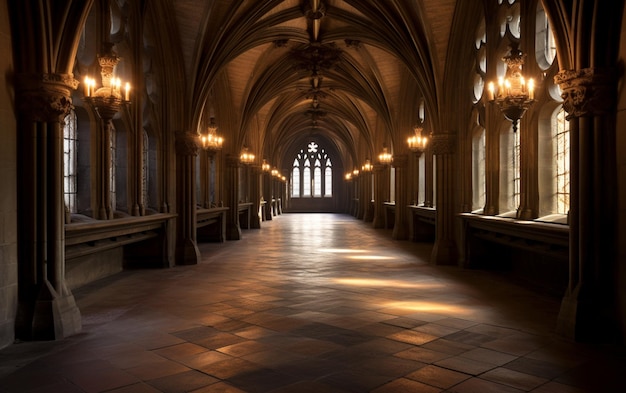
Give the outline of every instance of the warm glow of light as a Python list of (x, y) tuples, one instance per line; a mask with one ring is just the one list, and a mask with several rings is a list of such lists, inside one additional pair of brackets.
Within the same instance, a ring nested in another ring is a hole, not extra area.
[(354, 256), (348, 256), (347, 258), (351, 259), (360, 260), (388, 260), (395, 259), (394, 257), (377, 255), (356, 255)]
[(440, 302), (424, 301), (401, 301), (399, 302), (391, 302), (380, 305), (383, 307), (388, 308), (403, 309), (418, 312), (427, 312), (460, 315), (467, 315), (473, 312), (473, 310), (467, 308)]
[(325, 249), (320, 249), (319, 251), (323, 252), (332, 253), (362, 253), (367, 252), (367, 250), (355, 249), (347, 249), (331, 248), (327, 248)]
[(440, 284), (424, 283), (416, 283), (407, 281), (397, 280), (374, 279), (358, 278), (340, 278), (332, 280), (338, 284), (362, 287), (378, 287), (401, 288), (414, 288), (427, 289), (440, 287)]

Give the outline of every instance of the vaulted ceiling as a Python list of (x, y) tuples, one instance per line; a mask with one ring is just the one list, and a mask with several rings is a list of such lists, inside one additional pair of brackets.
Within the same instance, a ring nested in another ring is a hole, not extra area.
[(246, 144), (260, 150), (264, 157), (282, 156), (306, 135), (318, 135), (332, 142), (339, 151), (355, 160), (361, 150), (366, 156), (380, 149), (375, 144), (392, 142), (401, 136), (400, 128), (409, 127), (417, 120), (418, 102), (423, 102), (427, 112), (436, 111), (456, 0), (216, 0), (212, 1), (172, 0), (181, 48), (194, 122), (201, 128), (214, 115), (218, 124), (228, 124), (226, 131), (237, 147)]

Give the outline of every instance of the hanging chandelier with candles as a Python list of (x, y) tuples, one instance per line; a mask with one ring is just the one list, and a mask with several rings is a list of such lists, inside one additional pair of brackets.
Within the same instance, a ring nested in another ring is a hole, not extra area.
[(373, 167), (370, 160), (368, 159), (366, 159), (364, 164), (361, 169), (364, 172), (371, 172), (373, 168)]
[(255, 155), (253, 153), (249, 152), (248, 147), (244, 146), (240, 155), (240, 159), (241, 163), (247, 165), (253, 163), (255, 159)]
[(94, 107), (99, 116), (103, 119), (111, 119), (119, 110), (122, 103), (128, 103), (130, 100), (130, 92), (131, 88), (130, 83), (124, 82), (119, 78), (114, 75), (115, 68), (121, 59), (113, 50), (113, 43), (103, 43), (104, 55), (98, 55), (98, 60), (101, 70), (101, 87), (97, 87), (96, 80), (90, 76), (86, 76), (84, 80), (84, 97), (87, 102)]
[(201, 147), (208, 152), (213, 153), (221, 149), (223, 144), (223, 138), (217, 134), (217, 127), (215, 123), (213, 118), (211, 118), (210, 123), (207, 129), (206, 133), (200, 135), (200, 139)]
[(490, 102), (495, 102), (508, 120), (512, 122), (513, 132), (517, 132), (517, 124), (527, 110), (534, 102), (534, 91), (535, 87), (533, 78), (526, 80), (522, 74), (522, 67), (524, 63), (525, 54), (518, 48), (518, 44), (515, 43), (511, 45), (510, 53), (502, 59), (506, 63), (507, 67), (505, 77), (500, 77), (496, 86), (492, 81), (488, 85), (488, 98)]
[(423, 127), (420, 125), (416, 125), (414, 128), (414, 135), (410, 136), (407, 140), (408, 148), (413, 152), (419, 154), (423, 152), (426, 148), (428, 142), (428, 138), (422, 136)]
[(378, 158), (380, 163), (384, 165), (387, 165), (391, 163), (393, 159), (393, 156), (388, 151), (386, 146), (383, 146), (383, 151), (379, 154)]

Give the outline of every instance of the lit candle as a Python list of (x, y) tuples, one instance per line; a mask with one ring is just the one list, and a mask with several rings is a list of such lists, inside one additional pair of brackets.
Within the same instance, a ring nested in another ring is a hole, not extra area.
[(510, 81), (507, 79), (506, 81), (505, 79), (505, 83), (506, 93), (508, 97), (510, 95), (511, 85)]
[(529, 80), (528, 89), (529, 95), (529, 99), (533, 100), (534, 98), (534, 80), (532, 79)]
[(130, 85), (131, 84), (127, 83), (125, 85), (125, 101), (129, 101), (130, 91)]
[(89, 78), (87, 77), (85, 77), (84, 84), (84, 91), (85, 97), (89, 97), (90, 95), (90, 85)]
[(493, 101), (495, 98), (495, 90), (494, 83), (492, 82), (490, 82), (488, 86), (489, 97), (488, 95), (488, 97), (489, 101)]
[(520, 80), (522, 93), (526, 92), (526, 83), (525, 78), (521, 77)]

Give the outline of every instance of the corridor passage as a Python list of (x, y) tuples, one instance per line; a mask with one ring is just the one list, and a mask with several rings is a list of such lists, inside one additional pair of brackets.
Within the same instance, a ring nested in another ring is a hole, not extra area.
[(560, 299), (541, 295), (490, 272), (428, 265), (431, 245), (392, 240), (390, 231), (374, 229), (370, 225), (346, 215), (318, 214), (285, 214), (263, 224), (262, 230), (245, 230), (241, 241), (200, 244), (202, 264), (167, 269), (126, 271), (74, 292), (83, 316), (83, 333), (58, 342), (19, 343), (0, 351), (0, 392), (27, 392), (333, 392), (613, 392), (622, 391), (626, 362), (616, 349), (572, 343), (553, 335)]

